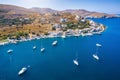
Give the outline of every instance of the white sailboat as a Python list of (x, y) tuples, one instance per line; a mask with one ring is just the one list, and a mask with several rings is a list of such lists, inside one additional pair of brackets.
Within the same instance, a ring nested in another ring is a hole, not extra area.
[(42, 40), (41, 43), (41, 47), (40, 51), (43, 52), (46, 50), (44, 49), (46, 48), (42, 47)]
[(18, 73), (18, 75), (21, 75), (27, 71), (27, 67), (23, 67)]
[(78, 66), (79, 64), (77, 60), (75, 60), (77, 59), (73, 60), (73, 63)]
[(36, 46), (33, 46), (33, 49), (36, 49)]
[(98, 43), (96, 45), (97, 47), (101, 47), (102, 45)]
[(10, 49), (6, 52), (8, 53), (12, 53), (13, 51), (14, 50)]
[(42, 53), (43, 52), (45, 51), (45, 48), (42, 48), (40, 49)]
[(57, 45), (58, 41), (54, 41), (52, 44), (53, 46)]
[(92, 58), (96, 58), (94, 59), (99, 60), (99, 56), (96, 54), (91, 55), (94, 57)]
[(77, 53), (76, 54), (76, 59), (73, 59), (73, 63), (77, 66), (79, 65)]
[(99, 60), (99, 56), (97, 55), (98, 53), (99, 46), (100, 48), (102, 45), (97, 43), (96, 46), (97, 46), (96, 49), (96, 53), (92, 55), (94, 59)]

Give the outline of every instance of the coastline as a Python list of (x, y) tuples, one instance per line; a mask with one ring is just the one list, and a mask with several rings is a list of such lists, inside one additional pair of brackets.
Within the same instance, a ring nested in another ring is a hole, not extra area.
[[(0, 41), (0, 46), (6, 45), (9, 44), (17, 44), (19, 42), (29, 41), (37, 39), (49, 38), (53, 38), (57, 37), (64, 38), (62, 36), (64, 35), (59, 36), (55, 36), (47, 35), (43, 35), (41, 36), (37, 36), (33, 38), (24, 39), (20, 40), (12, 40), (6, 39), (9, 41), (4, 42)], [(83, 37), (86, 36), (91, 36), (95, 34), (100, 34), (105, 31), (106, 27), (105, 26), (101, 26), (101, 28), (102, 30), (98, 32), (86, 33), (82, 34), (84, 33), (71, 35), (66, 35), (65, 38), (67, 37), (76, 36), (76, 37), (83, 36)]]

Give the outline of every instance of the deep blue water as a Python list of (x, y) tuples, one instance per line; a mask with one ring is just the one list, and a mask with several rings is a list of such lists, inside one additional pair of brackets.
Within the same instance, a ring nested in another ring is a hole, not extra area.
[[(92, 19), (95, 21), (103, 24), (107, 26), (106, 30), (101, 34), (103, 35), (96, 35), (89, 37), (77, 37), (79, 38), (73, 37), (69, 37), (65, 39), (59, 38), (48, 39), (36, 40), (26, 42), (22, 42), (17, 44), (13, 44), (2, 46), (0, 46), (0, 80), (120, 80), (120, 18), (114, 18), (112, 19)], [(93, 53), (95, 53), (96, 48), (95, 44), (98, 43), (102, 44), (102, 46), (99, 50), (98, 56), (100, 57), (100, 61), (96, 61), (92, 56)], [(22, 67), (30, 65), (31, 66), (26, 72), (26, 73), (21, 76), (18, 76), (18, 72)], [(80, 65), (78, 67), (73, 64), (73, 58), (74, 60), (77, 52), (78, 54), (78, 60)], [(51, 44), (54, 40), (58, 40), (58, 45), (53, 47)], [(44, 53), (41, 53), (40, 50), (41, 42), (42, 46), (46, 49)], [(13, 53), (9, 54), (6, 51), (9, 49), (14, 49)], [(38, 49), (34, 50), (33, 51), (32, 47), (36, 44), (37, 48)]]

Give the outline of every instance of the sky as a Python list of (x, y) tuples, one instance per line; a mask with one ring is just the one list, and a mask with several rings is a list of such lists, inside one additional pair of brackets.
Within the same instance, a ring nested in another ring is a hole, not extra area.
[(37, 7), (44, 8), (50, 8), (58, 10), (73, 9), (83, 9), (91, 11), (101, 12), (106, 13), (116, 14), (120, 14), (120, 7), (119, 9), (120, 5), (120, 0), (0, 0), (0, 4), (6, 4), (15, 5), (27, 8)]

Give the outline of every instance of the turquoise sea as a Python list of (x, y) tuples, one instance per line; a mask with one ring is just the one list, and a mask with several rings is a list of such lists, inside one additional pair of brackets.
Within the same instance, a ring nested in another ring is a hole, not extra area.
[[(11, 44), (3, 46), (0, 46), (0, 80), (120, 80), (120, 18), (113, 18), (109, 19), (91, 19), (97, 22), (101, 23), (107, 26), (105, 31), (100, 35), (96, 35), (84, 37), (69, 37), (65, 39), (59, 38), (52, 38), (36, 40), (24, 42), (21, 42), (17, 44)], [(99, 47), (98, 55), (100, 59), (99, 61), (95, 60), (92, 56), (92, 54), (94, 54), (96, 50), (96, 43), (99, 43), (103, 45), (100, 49)], [(26, 66), (26, 68), (29, 64), (30, 66), (24, 74), (18, 77), (18, 73), (21, 68)], [(80, 65), (78, 66), (74, 65), (72, 60), (76, 58), (76, 52), (78, 55), (78, 61)], [(58, 45), (54, 46), (51, 45), (54, 40), (58, 40)], [(44, 48), (45, 48), (45, 52), (41, 53), (40, 51), (41, 43)], [(13, 52), (10, 54), (6, 53), (8, 49), (13, 49)], [(32, 49), (35, 44), (37, 46), (36, 51)]]

